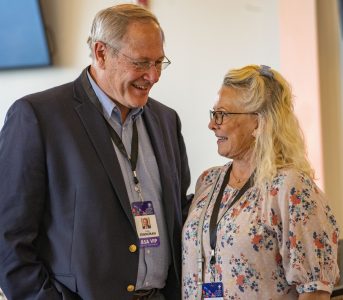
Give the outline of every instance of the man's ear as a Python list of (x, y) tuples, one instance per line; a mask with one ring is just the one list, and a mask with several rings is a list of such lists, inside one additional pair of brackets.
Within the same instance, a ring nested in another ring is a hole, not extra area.
[(104, 69), (105, 67), (105, 63), (107, 56), (108, 54), (109, 56), (108, 50), (109, 50), (103, 42), (98, 41), (94, 43), (93, 49), (94, 59), (96, 63), (96, 64), (99, 68)]

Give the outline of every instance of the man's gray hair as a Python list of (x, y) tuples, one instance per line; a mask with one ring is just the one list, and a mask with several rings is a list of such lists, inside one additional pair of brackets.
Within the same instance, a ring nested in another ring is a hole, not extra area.
[(164, 34), (158, 20), (155, 15), (148, 10), (138, 5), (132, 4), (122, 4), (120, 5), (116, 5), (102, 10), (97, 13), (93, 21), (90, 35), (88, 38), (87, 42), (91, 50), (94, 43), (98, 41), (102, 41), (119, 50), (121, 47), (121, 42), (127, 30), (128, 25), (133, 22), (155, 22), (160, 28), (163, 40), (164, 42)]

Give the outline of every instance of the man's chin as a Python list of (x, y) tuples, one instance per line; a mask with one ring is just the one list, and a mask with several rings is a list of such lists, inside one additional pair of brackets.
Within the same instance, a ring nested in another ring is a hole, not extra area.
[(148, 100), (148, 96), (146, 97), (135, 100), (131, 102), (130, 101), (131, 107), (132, 108), (140, 108), (144, 106), (147, 102)]

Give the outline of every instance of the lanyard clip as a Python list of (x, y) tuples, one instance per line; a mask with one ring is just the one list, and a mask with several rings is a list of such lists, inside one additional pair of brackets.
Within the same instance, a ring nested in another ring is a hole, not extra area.
[(133, 179), (134, 179), (135, 186), (134, 188), (137, 193), (138, 193), (140, 200), (141, 201), (143, 202), (143, 199), (141, 187), (139, 182), (136, 176), (136, 172), (134, 171), (133, 170), (134, 175)]
[(213, 265), (216, 263), (215, 251), (213, 248), (211, 251), (211, 255), (210, 264)]
[(138, 180), (136, 171), (134, 169), (133, 174), (133, 179), (135, 184), (137, 185), (139, 182), (139, 180)]

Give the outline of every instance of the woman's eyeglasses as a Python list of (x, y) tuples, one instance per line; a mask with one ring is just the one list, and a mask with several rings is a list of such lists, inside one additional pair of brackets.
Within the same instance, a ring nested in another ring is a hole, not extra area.
[(216, 125), (220, 125), (224, 122), (223, 121), (224, 116), (237, 115), (248, 114), (252, 114), (256, 115), (259, 113), (253, 112), (246, 112), (242, 113), (238, 112), (232, 112), (220, 111), (216, 111), (210, 110), (210, 120), (212, 120), (214, 119)]

